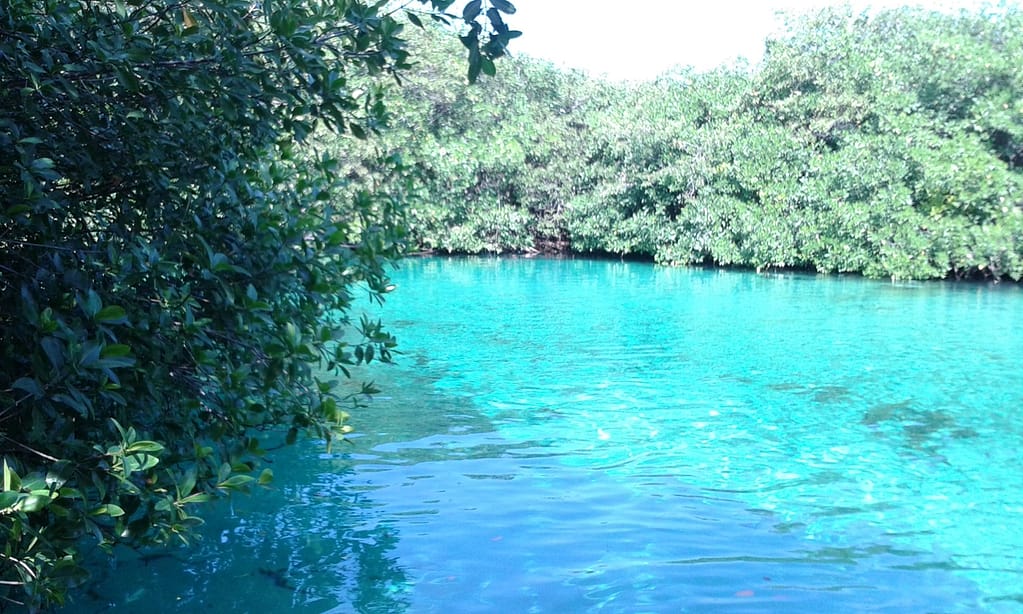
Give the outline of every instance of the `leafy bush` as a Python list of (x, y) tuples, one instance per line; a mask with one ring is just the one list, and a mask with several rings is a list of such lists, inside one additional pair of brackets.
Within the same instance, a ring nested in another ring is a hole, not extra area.
[[(86, 580), (81, 551), (86, 543), (142, 545), (185, 541), (198, 522), (193, 505), (272, 479), (262, 464), (264, 431), (292, 442), (301, 431), (332, 442), (349, 431), (347, 410), (373, 386), (341, 384), (350, 366), (388, 358), (395, 341), (375, 321), (350, 322), (350, 308), (359, 292), (380, 299), (389, 289), (384, 266), (405, 249), (401, 209), (391, 194), (354, 187), (340, 171), (341, 160), (313, 147), (309, 136), (325, 131), (362, 139), (387, 120), (381, 84), (411, 68), (399, 17), (362, 0), (255, 3), (244, 0), (77, 2), (66, 0), (12, 0), (0, 6), (0, 277), (0, 442), (4, 478), (0, 498), (0, 599), (37, 606), (63, 601), (67, 587)], [(428, 18), (462, 25), (471, 78), (489, 71), (512, 37), (500, 14), (514, 9), (508, 2), (470, 2), (461, 18), (444, 15), (451, 0), (423, 0), (405, 13), (414, 24)]]

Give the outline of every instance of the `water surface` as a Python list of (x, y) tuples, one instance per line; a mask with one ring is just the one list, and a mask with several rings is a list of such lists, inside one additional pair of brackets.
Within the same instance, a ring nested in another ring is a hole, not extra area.
[(212, 516), (200, 546), (170, 557), (113, 564), (78, 607), (99, 609), (142, 603), (152, 611), (442, 612), (586, 612), (770, 611), (1023, 612), (1023, 422), (1018, 415), (1023, 405), (1023, 294), (1019, 287), (945, 283), (894, 284), (850, 278), (657, 268), (647, 264), (572, 260), (426, 259), (407, 262), (393, 277), (399, 288), (381, 313), (402, 343), (397, 365), (370, 373), (386, 391), (354, 419), (360, 435), (330, 455), (315, 441), (275, 454), (276, 490), (236, 500)]

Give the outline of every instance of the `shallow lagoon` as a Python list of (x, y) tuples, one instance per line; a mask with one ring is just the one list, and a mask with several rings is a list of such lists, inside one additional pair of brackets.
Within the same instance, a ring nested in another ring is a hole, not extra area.
[(315, 442), (275, 454), (276, 489), (234, 501), (212, 516), (198, 548), (148, 560), (126, 559), (108, 569), (74, 608), (85, 611), (139, 605), (156, 612), (184, 611), (433, 612), (900, 611), (1023, 612), (1023, 383), (1023, 292), (1018, 286), (932, 283), (895, 284), (850, 278), (657, 268), (647, 264), (576, 260), (426, 259), (409, 261), (393, 277), (399, 288), (381, 313), (402, 342), (398, 365), (371, 371), (385, 392), (354, 418), (360, 435), (331, 455)]

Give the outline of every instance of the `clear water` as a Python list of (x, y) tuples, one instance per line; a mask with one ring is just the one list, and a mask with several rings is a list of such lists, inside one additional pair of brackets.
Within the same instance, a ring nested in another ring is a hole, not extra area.
[(295, 612), (765, 612), (879, 611), (892, 612), (1023, 612), (1023, 291), (1017, 286), (882, 283), (858, 279), (656, 268), (647, 264), (565, 260), (429, 259), (409, 262), (393, 276), (399, 288), (382, 312), (404, 348), (397, 366), (372, 371), (386, 392), (355, 418), (360, 435), (331, 455), (315, 442), (277, 453), (275, 490), (236, 500), (212, 516), (198, 548), (149, 561), (123, 558), (73, 608), (84, 611), (141, 606), (150, 611)]

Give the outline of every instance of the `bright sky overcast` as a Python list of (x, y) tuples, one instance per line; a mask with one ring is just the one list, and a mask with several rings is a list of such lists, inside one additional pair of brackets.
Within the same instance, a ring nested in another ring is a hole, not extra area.
[[(698, 0), (631, 0), (625, 3), (596, 0), (511, 0), (519, 11), (507, 19), (510, 27), (525, 32), (522, 37), (512, 42), (511, 51), (549, 60), (559, 65), (586, 70), (594, 75), (605, 74), (612, 79), (649, 79), (676, 65), (690, 65), (699, 70), (706, 70), (743, 56), (755, 63), (761, 59), (765, 37), (780, 27), (777, 11), (792, 10), (803, 12), (824, 6), (848, 4), (839, 0)], [(895, 0), (848, 1), (857, 10), (919, 3)], [(980, 0), (926, 2), (928, 7), (975, 8), (984, 3)]]

